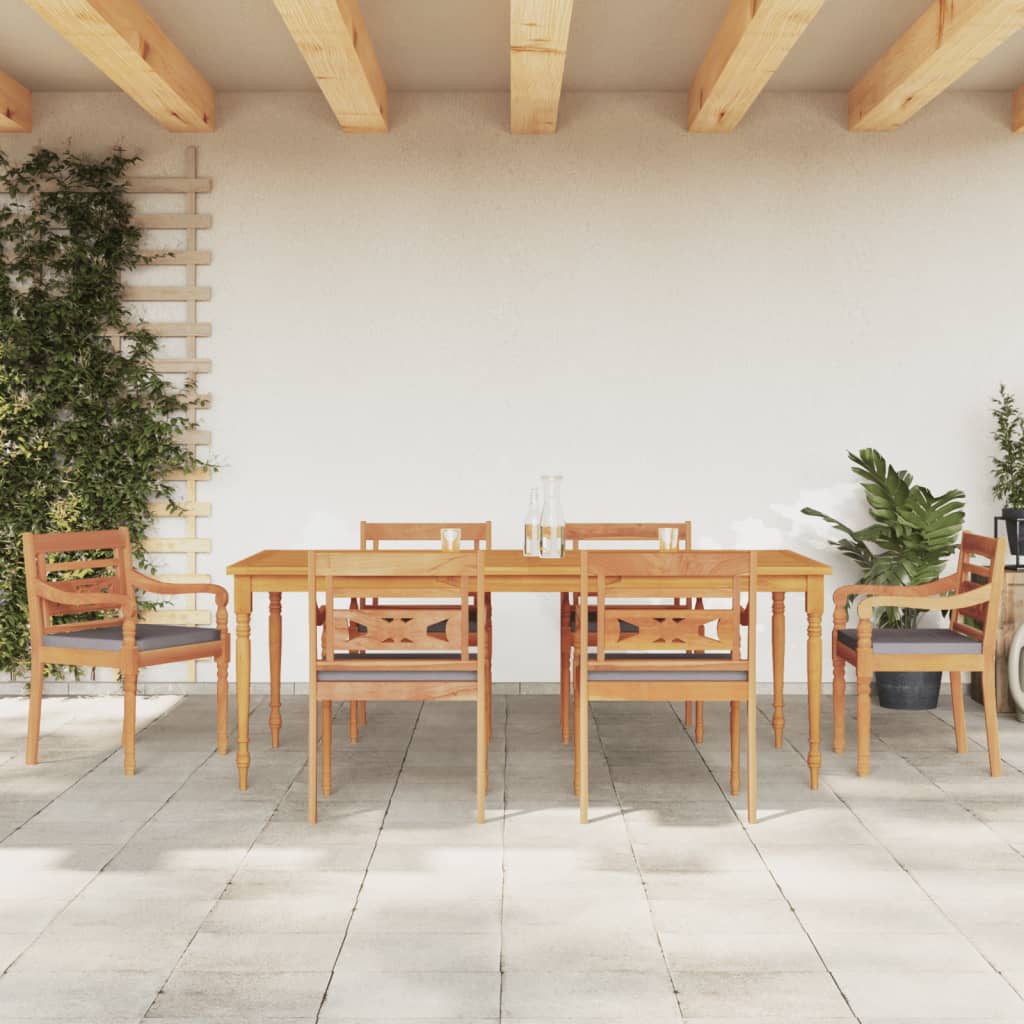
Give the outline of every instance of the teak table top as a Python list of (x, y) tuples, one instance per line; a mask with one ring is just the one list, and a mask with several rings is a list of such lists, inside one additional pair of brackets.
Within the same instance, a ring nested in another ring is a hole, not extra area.
[[(579, 551), (569, 551), (560, 559), (527, 558), (520, 550), (494, 549), (485, 552), (485, 588), (489, 591), (519, 592), (560, 591), (575, 589), (580, 569)], [(229, 575), (251, 579), (252, 590), (265, 591), (306, 590), (307, 549), (267, 549), (234, 563), (226, 568)], [(790, 550), (758, 550), (757, 556), (760, 591), (806, 590), (808, 576), (823, 577), (832, 573), (831, 566)]]

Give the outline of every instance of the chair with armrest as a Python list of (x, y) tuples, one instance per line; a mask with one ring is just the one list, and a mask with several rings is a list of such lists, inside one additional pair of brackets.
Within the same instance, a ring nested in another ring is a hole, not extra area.
[[(756, 603), (743, 615), (742, 595), (756, 593), (757, 571), (755, 553), (661, 552), (632, 553), (584, 551), (581, 555), (580, 593), (585, 603), (593, 595), (597, 620), (596, 641), (591, 652), (581, 616), (576, 641), (576, 771), (582, 823), (588, 820), (589, 784), (589, 704), (596, 701), (728, 701), (730, 705), (730, 790), (735, 796), (740, 790), (740, 708), (746, 704), (748, 821), (757, 820), (756, 695)], [(686, 598), (681, 604), (630, 604), (626, 601)]]
[[(43, 682), (46, 664), (107, 668), (120, 672), (124, 687), (124, 723), (122, 735), (125, 774), (135, 775), (135, 702), (139, 670), (148, 666), (213, 657), (217, 664), (217, 743), (220, 754), (227, 754), (228, 668), (230, 657), (230, 639), (227, 624), (227, 591), (218, 585), (165, 583), (134, 569), (129, 531), (124, 527), (115, 530), (22, 535), (31, 637), (31, 681), (26, 764), (38, 764)], [(168, 595), (210, 593), (216, 599), (216, 628), (140, 623), (135, 590)]]
[[(950, 676), (957, 753), (966, 753), (967, 741), (962, 685), (963, 672), (979, 671), (982, 675), (982, 689), (990, 770), (992, 777), (1001, 774), (995, 691), (995, 660), (998, 622), (1006, 555), (1006, 541), (964, 532), (956, 572), (931, 583), (914, 586), (852, 585), (836, 589), (833, 637), (833, 682), (834, 750), (841, 754), (845, 749), (845, 664), (854, 665), (857, 679), (857, 775), (866, 776), (870, 771), (871, 679), (875, 671), (947, 671)], [(874, 609), (884, 607), (950, 612), (950, 627), (933, 629), (883, 629), (872, 626)], [(850, 609), (857, 598), (857, 628), (850, 628)]]
[[(374, 522), (362, 521), (360, 527), (360, 549), (366, 551), (387, 550), (381, 545), (426, 543), (434, 547), (439, 546), (442, 529), (460, 529), (462, 544), (470, 544), (473, 551), (486, 550), (492, 547), (492, 522)], [(366, 725), (366, 702), (350, 705), (350, 742), (358, 742), (360, 728)], [(487, 716), (490, 730), (491, 674), (492, 665), (491, 656), (493, 634), (487, 636), (488, 707)], [(476, 629), (477, 619), (476, 594), (471, 596), (470, 624), (470, 645), (476, 647)], [(487, 606), (487, 622), (490, 630), (492, 620), (490, 595), (485, 594), (483, 599)], [(376, 607), (380, 602), (375, 597), (361, 602)]]
[[(332, 789), (330, 702), (446, 700), (476, 701), (477, 820), (484, 821), (488, 750), (486, 647), (488, 635), (483, 577), (483, 552), (396, 552), (310, 552), (308, 566), (310, 613), (310, 652), (308, 821), (317, 823), (317, 761), (318, 719), (321, 731), (322, 790), (327, 797)], [(470, 612), (476, 599), (478, 647), (471, 642)], [(394, 604), (372, 603), (375, 599), (396, 599)], [(319, 604), (318, 589), (323, 591), (323, 603)]]
[[(566, 550), (582, 550), (587, 543), (650, 542), (657, 546), (660, 528), (678, 529), (679, 550), (689, 550), (692, 546), (692, 523), (688, 521), (667, 523), (567, 523), (565, 527)], [(579, 594), (562, 593), (560, 597), (560, 721), (562, 741), (566, 745), (570, 742), (571, 716), (570, 710), (572, 681), (570, 669), (573, 662), (573, 642), (577, 628), (576, 619), (579, 603)], [(591, 645), (596, 642), (596, 613), (591, 606), (588, 622), (588, 634)], [(687, 701), (685, 712), (687, 725), (691, 725), (692, 703)]]

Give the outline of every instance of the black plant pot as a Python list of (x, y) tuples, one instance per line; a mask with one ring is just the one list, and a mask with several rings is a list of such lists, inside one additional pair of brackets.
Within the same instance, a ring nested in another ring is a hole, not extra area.
[(1009, 548), (1011, 553), (1015, 556), (1024, 553), (1024, 508), (1003, 508), (1003, 514), (1006, 524)]
[(902, 672), (875, 672), (876, 689), (880, 706), (887, 709), (910, 710), (929, 710), (937, 708), (942, 672), (904, 671)]

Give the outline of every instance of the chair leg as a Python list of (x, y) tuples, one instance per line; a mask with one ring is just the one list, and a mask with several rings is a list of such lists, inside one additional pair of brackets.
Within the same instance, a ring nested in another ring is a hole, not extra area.
[(684, 726), (688, 729), (693, 727), (694, 703), (693, 701), (688, 700), (684, 702)]
[(41, 721), (41, 712), (44, 676), (44, 666), (41, 659), (33, 658), (32, 667), (27, 738), (26, 743), (26, 765), (32, 765), (37, 764), (39, 759), (39, 744)]
[(136, 697), (138, 669), (136, 668), (124, 673), (124, 709), (123, 732), (124, 772), (126, 776), (133, 776), (136, 772), (135, 734), (136, 730)]
[(321, 706), (321, 788), (324, 797), (330, 797), (332, 790), (332, 755), (333, 709), (331, 701), (322, 701)]
[(996, 704), (995, 675), (995, 666), (994, 659), (986, 660), (982, 676), (982, 689), (988, 751), (991, 777), (998, 777), (1002, 775)]
[(489, 745), (493, 734), (493, 684), (490, 657), (490, 652), (488, 649), (488, 654), (487, 663), (485, 667), (486, 677), (485, 702), (485, 715), (487, 730), (487, 740)]
[[(310, 695), (308, 713), (308, 767), (307, 790), (307, 817), (310, 824), (317, 824), (317, 767), (318, 763), (317, 752), (318, 730), (318, 708), (314, 689)], [(315, 687), (315, 683), (310, 684)]]
[(365, 728), (367, 723), (367, 701), (359, 701), (358, 704), (359, 713), (358, 718), (358, 724), (360, 728)]
[(491, 603), (488, 596), (487, 601), (487, 663), (486, 667), (487, 673), (487, 736), (489, 744), (493, 734), (493, 619)]
[(696, 707), (695, 742), (698, 744), (702, 744), (704, 740), (704, 701), (696, 701)]
[(573, 726), (572, 731), (573, 753), (573, 775), (572, 786), (574, 795), (579, 796), (580, 760), (580, 750), (579, 746), (580, 730), (579, 712), (580, 708), (579, 694), (577, 690), (572, 707)]
[(956, 749), (958, 754), (967, 754), (967, 739), (962, 678), (962, 672), (950, 672), (950, 680)]
[(568, 615), (563, 597), (561, 620), (560, 659), (560, 724), (562, 743), (568, 745), (570, 738), (570, 677), (571, 637), (569, 629)]
[(833, 749), (835, 753), (842, 754), (845, 750), (845, 695), (846, 691), (845, 678), (845, 662), (840, 658), (833, 658)]
[(730, 795), (737, 796), (740, 790), (740, 701), (730, 701)]
[(349, 705), (349, 724), (350, 734), (349, 732), (350, 743), (355, 744), (359, 742), (359, 718), (358, 701), (350, 700)]
[(756, 702), (750, 699), (747, 703), (746, 715), (747, 735), (747, 797), (748, 823), (753, 824), (757, 823), (757, 718)]
[(870, 772), (870, 738), (871, 716), (871, 674), (862, 672), (858, 666), (857, 678), (857, 776), (867, 776)]
[(228, 660), (225, 655), (217, 659), (217, 748), (219, 754), (226, 755), (229, 749), (228, 732), (228, 705), (229, 701), (228, 684)]
[(588, 689), (587, 683), (581, 679), (580, 691), (577, 696), (577, 702), (579, 706), (578, 721), (579, 779), (580, 822), (584, 824), (588, 823), (589, 817), (589, 722)]
[(479, 689), (476, 704), (476, 819), (478, 823), (484, 823), (486, 819), (486, 796), (488, 780), (488, 751), (486, 709), (486, 701), (481, 699)]

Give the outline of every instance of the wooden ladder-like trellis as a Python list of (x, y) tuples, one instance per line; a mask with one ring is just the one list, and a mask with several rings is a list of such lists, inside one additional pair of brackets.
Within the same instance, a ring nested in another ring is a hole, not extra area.
[[(198, 212), (197, 195), (212, 191), (212, 179), (198, 176), (196, 147), (186, 148), (184, 174), (180, 177), (131, 177), (128, 191), (140, 195), (181, 195), (185, 208), (180, 212), (138, 214), (135, 221), (145, 232), (185, 232), (185, 248), (162, 247), (145, 251), (152, 259), (151, 265), (181, 267), (185, 281), (179, 285), (140, 285), (125, 287), (125, 300), (139, 304), (172, 303), (185, 306), (185, 321), (146, 320), (142, 325), (160, 339), (184, 342), (184, 351), (176, 358), (159, 357), (155, 363), (156, 370), (196, 387), (202, 376), (211, 373), (212, 359), (199, 357), (198, 340), (212, 337), (212, 324), (199, 321), (198, 304), (212, 299), (211, 288), (197, 284), (198, 268), (211, 264), (211, 250), (199, 248), (198, 232), (212, 227), (212, 215)], [(183, 486), (182, 513), (173, 517), (164, 503), (154, 503), (152, 509), (156, 516), (184, 520), (184, 536), (149, 537), (144, 544), (148, 552), (171, 556), (181, 572), (160, 574), (165, 580), (177, 582), (209, 582), (209, 576), (198, 572), (197, 556), (211, 552), (210, 537), (200, 535), (200, 520), (211, 517), (211, 503), (198, 500), (198, 485), (209, 479), (210, 473), (204, 471), (170, 477)], [(190, 596), (175, 608), (154, 610), (146, 615), (146, 621), (187, 625), (208, 625), (211, 621), (211, 611), (198, 607), (195, 596)], [(193, 450), (211, 445), (210, 431), (199, 428), (195, 404), (189, 411), (191, 427), (181, 439)], [(180, 665), (187, 682), (195, 679), (195, 663)], [(208, 406), (210, 398), (197, 386), (198, 405)]]

